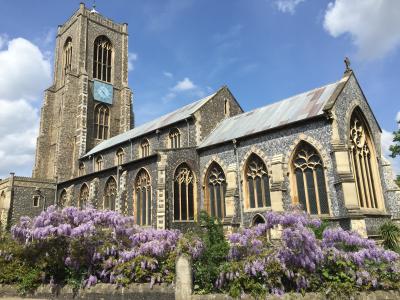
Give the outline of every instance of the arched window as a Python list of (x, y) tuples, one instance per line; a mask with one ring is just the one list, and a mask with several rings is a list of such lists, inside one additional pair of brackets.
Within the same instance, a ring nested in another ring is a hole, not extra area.
[(124, 162), (124, 150), (121, 148), (119, 148), (116, 153), (116, 163), (118, 166), (123, 164)]
[(103, 168), (103, 158), (101, 155), (96, 158), (95, 167), (95, 171), (101, 171)]
[(79, 165), (78, 172), (78, 176), (82, 176), (86, 174), (85, 168), (85, 164), (82, 162), (80, 162)]
[(361, 208), (378, 208), (379, 186), (379, 179), (375, 151), (369, 132), (368, 128), (361, 113), (357, 109), (351, 117), (350, 126), (350, 147), (353, 173), (355, 178), (359, 203)]
[(72, 62), (72, 38), (70, 37), (68, 37), (65, 42), (64, 44), (63, 53), (63, 79), (65, 78), (65, 74), (71, 70)]
[(78, 208), (81, 209), (86, 207), (89, 196), (89, 189), (87, 184), (85, 183), (81, 186), (78, 202)]
[(207, 173), (205, 185), (205, 192), (206, 208), (208, 212), (211, 216), (222, 219), (226, 216), (225, 209), (225, 202), (226, 184), (226, 180), (225, 175), (221, 167), (216, 163), (212, 163), (209, 168)]
[(253, 217), (252, 224), (253, 226), (257, 226), (259, 224), (264, 224), (265, 222), (265, 218), (260, 215), (261, 214), (257, 214)]
[(169, 134), (170, 146), (170, 148), (180, 148), (180, 131), (176, 128), (172, 128)]
[(193, 173), (187, 164), (181, 164), (177, 169), (175, 173), (174, 180), (174, 220), (179, 221), (185, 221), (194, 220), (194, 204), (195, 199), (194, 190), (194, 177)]
[(271, 205), (270, 189), (269, 182), (269, 178), (266, 166), (259, 156), (252, 154), (249, 158), (247, 162), (245, 171), (247, 202), (247, 208), (257, 208), (270, 207)]
[(115, 177), (110, 177), (107, 181), (105, 186), (104, 195), (104, 199), (103, 208), (106, 209), (111, 210), (115, 210), (115, 204), (117, 193), (117, 184), (115, 179), (113, 178)]
[(143, 226), (147, 226), (151, 225), (151, 204), (152, 200), (151, 191), (151, 184), (150, 177), (147, 171), (143, 169), (141, 169), (138, 174), (135, 181), (135, 202), (134, 206), (135, 208), (136, 224)]
[(106, 36), (100, 36), (96, 38), (94, 44), (93, 67), (93, 78), (101, 80), (107, 82), (111, 82), (112, 57), (112, 45), (110, 41)]
[(150, 152), (149, 140), (145, 139), (141, 142), (141, 157), (145, 157), (149, 156)]
[(95, 138), (102, 140), (107, 139), (109, 136), (109, 117), (110, 119), (109, 109), (106, 105), (102, 104), (98, 104), (95, 108), (94, 121), (94, 134)]
[(230, 104), (228, 99), (225, 99), (224, 102), (224, 114), (225, 116), (229, 115), (230, 108)]
[(61, 207), (65, 207), (67, 203), (67, 191), (64, 189), (63, 189), (60, 195), (59, 200), (59, 206)]
[(323, 162), (320, 156), (315, 149), (309, 143), (301, 142), (297, 148), (292, 161), (292, 165), (294, 184), (294, 202), (301, 204), (304, 210), (311, 214), (329, 214), (329, 207), (326, 186)]

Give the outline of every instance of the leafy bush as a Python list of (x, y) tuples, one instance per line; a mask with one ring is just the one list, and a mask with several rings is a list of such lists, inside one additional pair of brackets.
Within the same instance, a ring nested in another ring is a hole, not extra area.
[(225, 238), (222, 225), (218, 220), (209, 216), (204, 210), (200, 214), (200, 227), (196, 232), (199, 236), (204, 246), (204, 251), (202, 251), (202, 255), (193, 263), (194, 281), (194, 290), (198, 293), (204, 294), (209, 293), (214, 290), (214, 284), (219, 275), (219, 267), (225, 262), (229, 250), (229, 246)]
[(388, 221), (386, 222), (380, 226), (380, 233), (382, 237), (383, 241), (383, 245), (385, 249), (387, 249), (398, 252), (400, 251), (399, 245), (400, 233), (400, 228), (397, 224), (392, 221)]
[[(279, 294), (295, 291), (304, 293), (308, 291), (323, 292), (329, 297), (342, 297), (359, 290), (398, 288), (400, 272), (398, 259), (399, 255), (391, 251), (384, 250), (376, 245), (374, 241), (362, 238), (357, 233), (346, 231), (340, 228), (332, 228), (323, 224), (319, 219), (311, 218), (304, 212), (297, 210), (280, 214), (271, 211), (265, 214), (266, 223), (252, 228), (244, 229), (228, 236), (230, 247), (228, 260), (220, 269), (220, 275), (215, 285), (220, 291), (229, 293), (236, 298), (243, 293), (250, 293), (256, 296), (263, 296), (267, 293)], [(272, 244), (268, 237), (270, 230), (281, 230), (281, 240)]]
[[(72, 207), (58, 210), (54, 207), (50, 207), (33, 220), (24, 216), (17, 225), (13, 227), (11, 231), (16, 249), (21, 249), (20, 261), (11, 259), (6, 263), (9, 267), (18, 262), (25, 268), (24, 275), (2, 280), (9, 283), (18, 282), (21, 286), (21, 292), (29, 292), (39, 283), (63, 284), (67, 283), (71, 284), (76, 288), (90, 286), (100, 282), (124, 285), (133, 282), (148, 282), (152, 284), (160, 282), (172, 283), (175, 276), (175, 261), (178, 249), (177, 245), (182, 235), (178, 230), (158, 230), (134, 226), (132, 217), (125, 217), (113, 211), (100, 211), (90, 208), (82, 210)], [(203, 248), (201, 242), (197, 239), (194, 244), (189, 243), (184, 250), (193, 257), (199, 256)]]

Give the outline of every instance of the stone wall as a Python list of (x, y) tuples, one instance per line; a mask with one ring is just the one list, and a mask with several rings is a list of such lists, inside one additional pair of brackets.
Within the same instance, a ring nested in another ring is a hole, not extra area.
[[(342, 205), (340, 197), (338, 197), (333, 179), (335, 171), (330, 154), (331, 150), (330, 138), (331, 134), (331, 126), (327, 119), (322, 119), (300, 123), (295, 126), (242, 139), (237, 142), (237, 158), (233, 143), (227, 143), (204, 149), (200, 149), (200, 172), (201, 176), (200, 181), (204, 182), (204, 178), (207, 168), (213, 160), (219, 163), (224, 171), (226, 177), (228, 168), (232, 168), (235, 172), (239, 171), (241, 186), (241, 195), (238, 188), (236, 192), (234, 222), (240, 222), (241, 211), (243, 211), (244, 223), (245, 227), (251, 225), (252, 220), (256, 214), (264, 212), (271, 208), (255, 209), (247, 209), (244, 205), (245, 196), (243, 182), (244, 170), (247, 158), (253, 153), (259, 156), (265, 163), (269, 172), (271, 193), (276, 192), (276, 209), (272, 208), (274, 210), (286, 209), (292, 204), (289, 165), (290, 158), (297, 145), (302, 141), (305, 141), (313, 146), (319, 153), (323, 160), (327, 185), (327, 190), (329, 198), (331, 217), (340, 217), (345, 216), (345, 211)], [(204, 199), (204, 193), (202, 188), (201, 198)], [(239, 163), (237, 166), (237, 159)]]

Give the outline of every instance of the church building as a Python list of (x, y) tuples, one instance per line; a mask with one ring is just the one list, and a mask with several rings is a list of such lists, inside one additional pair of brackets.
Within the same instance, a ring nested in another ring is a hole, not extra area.
[(238, 101), (226, 86), (205, 97), (140, 126), (134, 126), (133, 94), (128, 85), (128, 25), (114, 22), (81, 4), (79, 8), (67, 22), (58, 28), (55, 57), (53, 85), (45, 91), (32, 178), (20, 177), (13, 175), (0, 181), (0, 221), (2, 227), (8, 228), (23, 215), (35, 216), (49, 205), (86, 207), (90, 205), (98, 209), (109, 209), (133, 216), (136, 223), (141, 226), (187, 230), (197, 221), (202, 210), (220, 219), (228, 229), (243, 226), (250, 226), (265, 221), (262, 214), (267, 211), (285, 211), (297, 204), (311, 214), (372, 237), (377, 235), (380, 224), (389, 219), (400, 220), (400, 190), (394, 182), (390, 163), (383, 157), (381, 147), (381, 129), (348, 62), (344, 73), (337, 81), (245, 113)]

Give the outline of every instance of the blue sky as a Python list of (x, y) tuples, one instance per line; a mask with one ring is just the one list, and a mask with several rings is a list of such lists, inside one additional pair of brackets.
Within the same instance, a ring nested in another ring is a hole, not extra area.
[[(400, 103), (398, 90), (400, 75), (400, 1), (390, 0), (340, 0), (322, 1), (300, 0), (196, 0), (168, 0), (150, 1), (116, 0), (111, 1), (97, 0), (97, 9), (101, 14), (118, 22), (127, 22), (129, 26), (129, 44), (130, 60), (129, 83), (134, 92), (134, 105), (136, 124), (140, 124), (199, 98), (214, 91), (223, 85), (227, 85), (246, 111), (340, 79), (344, 70), (343, 57), (349, 56), (354, 70), (383, 130), (383, 145), (386, 150), (391, 138), (391, 132), (397, 128), (396, 118), (400, 118)], [(0, 0), (0, 106), (0, 134), (5, 142), (0, 145), (0, 177), (4, 177), (13, 169), (19, 175), (29, 176), (32, 168), (40, 108), (44, 89), (50, 85), (52, 75), (54, 43), (57, 25), (66, 21), (78, 7), (80, 1), (70, 0), (12, 1)], [(399, 159), (392, 161), (400, 174)], [(87, 6), (92, 6), (92, 1), (84, 1)]]

